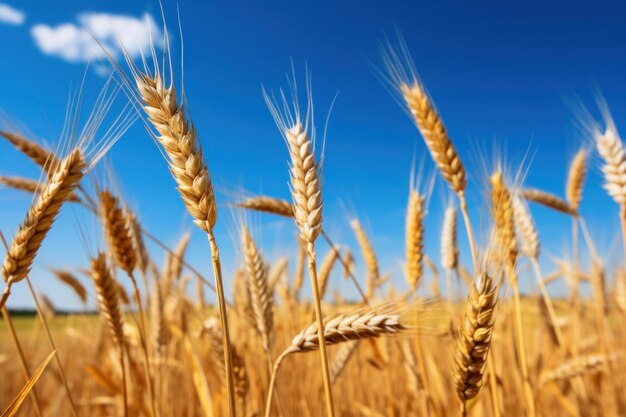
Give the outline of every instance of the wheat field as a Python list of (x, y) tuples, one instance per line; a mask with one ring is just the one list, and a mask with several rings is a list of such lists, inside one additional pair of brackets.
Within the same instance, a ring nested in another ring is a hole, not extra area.
[[(626, 275), (623, 258), (612, 262), (596, 249), (582, 214), (586, 175), (595, 160), (599, 161), (606, 191), (619, 208), (622, 240), (626, 254), (626, 159), (623, 142), (605, 104), (601, 101), (602, 120), (580, 111), (587, 138), (571, 161), (563, 197), (524, 184), (524, 167), (507, 165), (503, 156), (482, 179), (467, 175), (477, 169), (463, 164), (441, 116), (412, 64), (406, 45), (401, 39), (381, 45), (380, 78), (413, 124), (442, 181), (420, 181), (414, 168), (406, 209), (403, 277), (390, 277), (376, 255), (376, 243), (358, 218), (346, 220), (358, 244), (353, 248), (334, 240), (335, 232), (324, 225), (324, 184), (321, 137), (317, 135), (309, 73), (293, 75), (288, 89), (262, 92), (288, 156), (290, 201), (258, 193), (216, 193), (208, 161), (220, 156), (204, 153), (184, 91), (170, 80), (183, 75), (154, 52), (142, 61), (110, 59), (114, 69), (86, 125), (50, 149), (18, 131), (2, 129), (0, 136), (42, 169), (39, 181), (17, 176), (0, 176), (2, 186), (31, 193), (33, 199), (22, 223), (3, 233), (4, 254), (0, 351), (0, 410), (3, 416), (260, 416), (529, 416), (626, 416), (626, 330)], [(212, 270), (199, 272), (185, 257), (191, 238), (187, 233), (172, 247), (162, 243), (140, 223), (143, 215), (92, 170), (137, 117), (146, 124), (146, 133), (160, 150), (173, 181), (198, 234), (206, 235)], [(52, 269), (53, 274), (84, 304), (94, 306), (93, 314), (57, 312), (54, 294), (43, 294), (30, 282), (29, 273), (58, 216), (71, 215), (64, 207), (70, 205), (98, 223), (98, 236), (84, 232), (86, 254), (81, 270)], [(544, 250), (531, 212), (540, 204), (571, 222), (572, 234), (564, 237), (572, 255), (547, 272), (540, 261)], [(285, 255), (270, 263), (257, 235), (265, 219), (292, 222), (296, 256)], [(219, 249), (231, 243), (214, 233), (215, 225), (231, 216), (238, 220), (235, 243), (242, 257), (233, 274), (223, 274)], [(22, 317), (9, 309), (12, 288), (28, 287), (38, 311), (36, 317)], [(469, 216), (468, 189), (483, 191), (488, 228)], [(453, 196), (436, 224), (427, 208), (434, 186)], [(440, 229), (439, 260), (426, 257), (425, 228)], [(329, 281), (342, 276), (359, 297), (351, 300), (330, 291)], [(120, 117), (107, 118), (112, 95), (129, 103)], [(550, 286), (559, 279), (566, 283), (567, 294), (555, 296)], [(519, 280), (530, 280), (533, 292), (521, 293)], [(147, 251), (147, 241), (161, 245), (161, 251)], [(451, 292), (453, 281), (463, 289), (460, 297)], [(310, 285), (312, 297), (303, 295)]]

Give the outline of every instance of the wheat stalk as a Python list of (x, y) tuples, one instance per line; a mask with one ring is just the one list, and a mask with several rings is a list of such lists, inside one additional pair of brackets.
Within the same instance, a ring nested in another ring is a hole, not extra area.
[(269, 291), (268, 276), (268, 269), (255, 243), (246, 227), (242, 225), (241, 239), (243, 248), (249, 293), (254, 316), (256, 327), (262, 339), (264, 352), (269, 352), (270, 348), (270, 341), (273, 325), (273, 294)]
[[(1, 184), (7, 187), (26, 192), (33, 194), (39, 191), (41, 186), (41, 183), (37, 181), (25, 178), (19, 177), (12, 177), (0, 176), (0, 184)], [(80, 198), (73, 192), (68, 195), (67, 201), (74, 202), (81, 202)]]
[(37, 198), (31, 206), (6, 255), (2, 268), (2, 274), (7, 286), (0, 302), (0, 306), (4, 305), (9, 294), (11, 285), (24, 279), (30, 271), (35, 257), (63, 204), (85, 174), (87, 165), (82, 152), (77, 147), (59, 164), (43, 185)]
[(320, 298), (323, 299), (326, 292), (330, 276), (333, 268), (336, 262), (339, 257), (339, 248), (333, 246), (329, 251), (322, 261), (319, 271), (319, 288)]
[(405, 227), (406, 276), (407, 282), (413, 290), (417, 289), (420, 280), (423, 274), (424, 227), (425, 207), (425, 198), (419, 194), (416, 190), (412, 189), (410, 191), (406, 214)]
[(378, 259), (372, 245), (360, 223), (356, 218), (351, 221), (351, 226), (354, 232), (367, 268), (367, 299), (373, 297), (380, 277)]
[(255, 196), (244, 199), (234, 205), (237, 207), (268, 213), (275, 214), (286, 217), (294, 217), (294, 211), (292, 206), (288, 201), (266, 196)]
[(566, 196), (569, 206), (576, 212), (578, 212), (582, 196), (587, 169), (587, 149), (581, 148), (576, 154), (572, 160), (569, 171), (566, 186)]
[(58, 269), (52, 269), (52, 272), (56, 278), (60, 281), (64, 283), (71, 288), (76, 294), (83, 304), (87, 303), (87, 290), (74, 274), (64, 270)]
[(479, 273), (478, 278), (472, 283), (466, 300), (464, 318), (459, 328), (454, 356), (454, 371), (453, 376), (457, 394), (461, 400), (463, 413), (466, 406), (466, 402), (477, 395), (481, 387), (493, 332), (496, 315), (495, 310), (498, 300), (499, 285), (490, 277), (488, 273), (483, 271)]
[(119, 267), (126, 272), (129, 276), (132, 275), (136, 265), (136, 251), (133, 238), (131, 234), (130, 226), (126, 220), (126, 215), (119, 203), (119, 199), (107, 190), (103, 190), (98, 193), (100, 210), (100, 215), (109, 249)]
[(441, 264), (445, 270), (452, 270), (457, 268), (459, 252), (457, 240), (457, 212), (454, 206), (448, 206), (445, 211), (441, 234)]
[(309, 272), (311, 279), (316, 319), (319, 333), (321, 368), (323, 378), (327, 412), (328, 417), (335, 417), (328, 362), (328, 357), (323, 340), (324, 335), (323, 318), (317, 273), (316, 262), (315, 241), (322, 230), (322, 214), (323, 202), (321, 186), (321, 172), (320, 167), (315, 157), (315, 131), (310, 80), (307, 73), (306, 85), (307, 89), (307, 102), (306, 117), (302, 120), (298, 100), (297, 85), (295, 77), (290, 85), (292, 90), (292, 107), (288, 103), (283, 91), (281, 89), (282, 105), (273, 99), (263, 90), (264, 98), (280, 132), (284, 139), (290, 155), (290, 170), (293, 217), (301, 236), (302, 240), (306, 242), (309, 262)]
[(157, 133), (151, 132), (153, 136), (162, 146), (173, 177), (176, 182), (182, 200), (197, 226), (206, 232), (210, 244), (222, 332), (227, 376), (229, 415), (234, 417), (236, 413), (232, 360), (230, 352), (230, 339), (219, 252), (213, 231), (217, 218), (216, 202), (209, 172), (203, 157), (201, 145), (192, 122), (187, 117), (185, 107), (177, 101), (176, 91), (173, 85), (167, 87), (157, 64), (154, 74), (139, 71), (126, 56), (132, 70), (140, 102), (150, 123)]
[(492, 215), (494, 220), (495, 238), (498, 245), (498, 255), (503, 263), (513, 287), (514, 303), (515, 325), (521, 374), (526, 404), (530, 417), (535, 417), (535, 402), (534, 395), (530, 381), (528, 371), (524, 330), (522, 322), (522, 312), (517, 273), (515, 267), (518, 255), (518, 249), (515, 231), (515, 221), (513, 203), (514, 198), (503, 180), (502, 171), (495, 171), (490, 179), (492, 189), (491, 193)]
[(553, 194), (540, 190), (530, 188), (532, 189), (525, 189), (521, 191), (521, 196), (525, 199), (531, 201), (560, 212), (577, 217), (577, 211), (565, 201)]
[(17, 132), (0, 131), (0, 136), (2, 136), (17, 149), (42, 168), (47, 175), (51, 174), (55, 167), (59, 162), (58, 158), (53, 153), (37, 143), (28, 139), (23, 135)]

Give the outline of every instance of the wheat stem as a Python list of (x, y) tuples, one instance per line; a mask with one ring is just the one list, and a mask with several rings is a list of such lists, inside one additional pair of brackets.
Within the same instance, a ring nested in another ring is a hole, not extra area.
[(236, 410), (233, 365), (232, 357), (230, 349), (231, 343), (229, 331), (222, 277), (221, 265), (218, 247), (212, 230), (207, 224), (207, 234), (210, 245), (211, 251), (213, 271), (215, 276), (215, 281), (218, 305), (220, 316), (220, 323), (222, 331), (222, 336), (224, 343), (224, 362), (226, 366), (226, 383), (228, 391), (229, 415), (232, 417), (236, 416)]
[(324, 334), (324, 327), (320, 297), (318, 283), (316, 265), (316, 258), (314, 242), (310, 241), (307, 245), (307, 249), (309, 261), (308, 264), (313, 294), (315, 314), (318, 330), (318, 337), (323, 380), (326, 399), (327, 417), (334, 417), (334, 409), (328, 362)]

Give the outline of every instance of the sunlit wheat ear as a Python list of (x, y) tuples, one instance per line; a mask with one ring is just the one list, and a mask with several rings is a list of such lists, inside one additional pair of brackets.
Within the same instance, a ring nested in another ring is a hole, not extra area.
[(17, 235), (15, 236), (7, 253), (2, 268), (3, 279), (9, 284), (23, 280), (29, 272), (35, 257), (63, 204), (85, 175), (87, 164), (83, 153), (77, 148), (66, 157), (62, 161), (48, 178), (42, 187), (36, 199), (29, 209), (23, 224), (19, 227)]
[(211, 179), (209, 175), (208, 167), (204, 161), (200, 142), (193, 124), (188, 118), (184, 105), (177, 101), (176, 90), (171, 83), (168, 87), (158, 70), (153, 74), (135, 72), (134, 76), (141, 103), (148, 119), (156, 132), (152, 132), (154, 139), (160, 143), (164, 152), (172, 174), (177, 184), (177, 188), (188, 211), (194, 219), (194, 223), (204, 231), (212, 230), (216, 222), (217, 211)]
[(596, 144), (597, 149), (604, 162), (602, 169), (605, 180), (605, 188), (608, 193), (619, 205), (626, 205), (626, 154), (623, 143), (611, 116), (608, 109), (604, 108), (605, 127), (603, 132), (597, 126), (592, 130), (593, 138)]
[(28, 139), (23, 135), (16, 132), (0, 131), (0, 136), (4, 137), (9, 142), (17, 149), (42, 168), (46, 174), (50, 174), (59, 161), (53, 153), (39, 144), (33, 141)]
[(577, 214), (576, 210), (565, 201), (558, 197), (550, 193), (536, 189), (525, 189), (521, 191), (521, 196), (525, 199), (566, 214), (576, 216)]
[(574, 157), (570, 165), (566, 187), (566, 197), (570, 207), (576, 212), (578, 212), (582, 196), (587, 169), (587, 149), (581, 148)]
[(81, 283), (75, 275), (67, 271), (59, 269), (52, 269), (52, 272), (57, 279), (65, 284), (71, 288), (75, 293), (84, 305), (87, 301), (87, 291), (83, 284)]
[(513, 204), (515, 223), (521, 239), (521, 249), (524, 255), (534, 259), (538, 259), (540, 251), (540, 242), (538, 233), (533, 219), (524, 202), (518, 198), (513, 198)]
[(309, 79), (307, 79), (307, 106), (305, 118), (302, 119), (299, 106), (295, 81), (292, 86), (292, 103), (291, 107), (281, 89), (280, 95), (281, 99), (277, 100), (263, 91), (265, 100), (286, 143), (290, 154), (290, 170), (293, 217), (303, 239), (308, 243), (314, 242), (321, 231), (322, 225), (322, 210), (323, 202), (321, 188), (321, 174), (319, 165), (315, 158), (315, 128), (313, 124), (313, 110)]
[(242, 226), (241, 236), (245, 262), (250, 298), (254, 313), (255, 323), (262, 340), (264, 350), (269, 352), (270, 344), (270, 340), (273, 327), (273, 294), (269, 291), (268, 278), (268, 268), (263, 260), (262, 256), (245, 226)]
[(411, 288), (416, 289), (423, 274), (424, 219), (426, 214), (425, 199), (417, 190), (411, 188), (406, 212), (405, 229), (406, 272), (406, 279)]
[(235, 206), (251, 210), (275, 214), (286, 217), (293, 217), (294, 213), (292, 204), (285, 200), (266, 196), (256, 196), (247, 198), (235, 204)]
[(100, 252), (96, 257), (91, 259), (91, 275), (96, 290), (98, 307), (100, 314), (104, 317), (112, 337), (119, 346), (123, 346), (125, 342), (123, 330), (123, 319), (120, 308), (119, 301), (119, 292), (117, 283), (111, 272), (106, 260), (106, 255)]
[(441, 263), (444, 268), (448, 270), (456, 269), (458, 262), (459, 252), (457, 240), (457, 209), (451, 205), (445, 209), (441, 235)]
[(344, 343), (337, 349), (330, 366), (330, 375), (331, 381), (333, 384), (342, 373), (353, 354), (356, 350), (359, 344), (359, 340), (356, 340)]
[(334, 265), (339, 257), (339, 248), (338, 247), (334, 248), (330, 248), (328, 253), (323, 259), (319, 269), (319, 276), (318, 278), (320, 299), (323, 299), (326, 293), (331, 273)]
[(491, 188), (491, 198), (492, 214), (494, 222), (495, 234), (496, 241), (502, 251), (502, 255), (506, 256), (511, 265), (515, 265), (518, 253), (517, 240), (515, 230), (513, 200), (509, 190), (503, 180), (503, 176), (501, 171), (495, 171), (490, 178)]
[[(19, 177), (12, 177), (0, 176), (0, 184), (10, 188), (26, 192), (33, 194), (39, 191), (42, 185), (40, 182), (33, 180), (25, 178)], [(73, 192), (68, 195), (67, 201), (74, 202), (79, 202), (81, 201), (76, 194)]]
[(555, 368), (550, 370), (544, 371), (540, 376), (538, 385), (542, 386), (550, 382), (566, 380), (579, 376), (599, 373), (606, 367), (608, 363), (614, 363), (623, 360), (624, 354), (620, 352), (607, 355), (603, 354), (594, 354), (586, 356), (575, 357), (564, 362)]
[(107, 190), (103, 190), (98, 193), (100, 216), (109, 250), (113, 255), (116, 262), (127, 274), (132, 275), (136, 265), (136, 252), (131, 231), (124, 212), (117, 197)]
[(150, 259), (146, 248), (141, 226), (136, 215), (128, 208), (125, 209), (127, 226), (130, 232), (134, 247), (136, 251), (136, 260), (137, 266), (142, 273), (147, 276)]
[(453, 376), (457, 394), (463, 403), (477, 396), (482, 385), (484, 372), (493, 332), (496, 317), (495, 310), (498, 300), (499, 285), (485, 272), (479, 272), (477, 277), (471, 286), (466, 300), (464, 317), (459, 329), (454, 357), (454, 371)]
[(354, 232), (367, 268), (367, 297), (369, 298), (373, 296), (378, 284), (378, 282), (380, 277), (378, 259), (370, 241), (364, 231), (360, 223), (356, 218), (351, 221), (351, 226)]
[(399, 47), (394, 47), (389, 43), (381, 49), (382, 57), (386, 72), (385, 79), (399, 95), (399, 101), (405, 106), (422, 136), (429, 150), (431, 155), (441, 174), (455, 192), (460, 193), (465, 190), (467, 183), (465, 169), (451, 141), (443, 121), (427, 93), (416, 72), (411, 58), (403, 41), (401, 39)]
[[(325, 321), (324, 330), (324, 339), (326, 345), (332, 345), (348, 341), (397, 334), (407, 329), (404, 325), (400, 323), (400, 315), (377, 313), (375, 310), (362, 313), (346, 314), (342, 314)], [(319, 341), (316, 323), (312, 323), (292, 339), (291, 346), (287, 348), (286, 352), (294, 353), (311, 351), (319, 349)]]

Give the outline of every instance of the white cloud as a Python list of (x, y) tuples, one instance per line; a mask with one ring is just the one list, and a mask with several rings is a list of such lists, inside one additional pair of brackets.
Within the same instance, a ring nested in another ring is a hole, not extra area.
[(25, 15), (23, 12), (16, 9), (6, 4), (0, 3), (0, 23), (3, 23), (18, 26), (23, 24), (25, 20)]
[(116, 15), (104, 13), (83, 13), (77, 17), (77, 23), (64, 23), (54, 27), (43, 24), (34, 25), (31, 29), (31, 33), (38, 47), (44, 54), (56, 56), (67, 61), (77, 63), (106, 58), (105, 51), (117, 58), (121, 53), (123, 48), (133, 57), (139, 56), (141, 52), (148, 53), (152, 37), (156, 46), (161, 43), (163, 34), (151, 15), (147, 14), (142, 18), (123, 15)]

